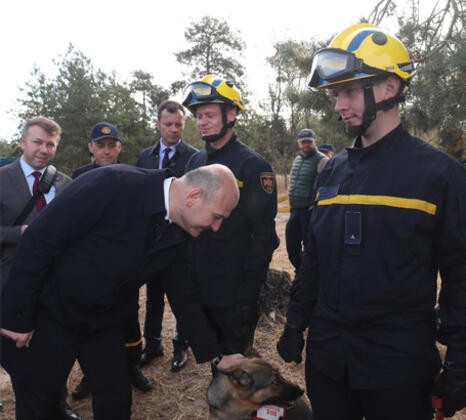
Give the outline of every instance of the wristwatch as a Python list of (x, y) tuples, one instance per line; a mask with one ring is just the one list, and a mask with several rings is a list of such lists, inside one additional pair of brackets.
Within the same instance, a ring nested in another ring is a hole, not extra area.
[(221, 355), (216, 356), (211, 362), (213, 366), (217, 367), (221, 360), (222, 360), (223, 356), (223, 354), (219, 354)]

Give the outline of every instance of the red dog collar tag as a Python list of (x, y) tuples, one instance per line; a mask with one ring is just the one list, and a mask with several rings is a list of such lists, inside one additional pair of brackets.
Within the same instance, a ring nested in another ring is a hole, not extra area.
[(285, 409), (282, 407), (280, 407), (272, 405), (267, 405), (259, 408), (257, 411), (256, 417), (254, 417), (254, 420), (281, 420), (285, 418)]

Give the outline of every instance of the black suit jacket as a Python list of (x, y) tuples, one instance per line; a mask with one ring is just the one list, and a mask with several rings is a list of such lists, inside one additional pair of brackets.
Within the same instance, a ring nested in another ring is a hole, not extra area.
[[(178, 177), (182, 176), (185, 172), (185, 168), (190, 156), (199, 150), (186, 143), (183, 139), (177, 145), (175, 154), (171, 160), (168, 168)], [(158, 169), (160, 154), (160, 139), (156, 144), (143, 150), (140, 154), (136, 166), (151, 169)]]
[[(124, 320), (129, 299), (145, 281), (161, 273), (176, 262), (175, 258), (185, 252), (187, 234), (176, 225), (165, 221), (166, 212), (163, 196), (163, 182), (170, 171), (148, 170), (121, 164), (115, 164), (85, 173), (79, 177), (37, 217), (25, 232), (12, 268), (9, 281), (5, 287), (2, 298), (3, 328), (19, 332), (26, 332), (34, 329), (36, 313), (39, 307), (74, 331), (85, 334), (99, 328), (104, 328)], [(174, 310), (192, 347), (198, 361), (203, 362), (213, 358), (219, 352), (214, 333), (209, 328), (199, 304), (194, 301)], [(171, 289), (176, 293), (184, 293), (184, 286)], [(174, 302), (183, 300), (174, 296)]]

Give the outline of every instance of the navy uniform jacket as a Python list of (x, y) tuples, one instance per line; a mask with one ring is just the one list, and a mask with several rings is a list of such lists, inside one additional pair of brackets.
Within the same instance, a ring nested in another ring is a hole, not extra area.
[(87, 164), (77, 168), (72, 174), (72, 179), (74, 179), (78, 177), (80, 175), (90, 170), (91, 170), (101, 167), (94, 162)]
[(218, 232), (205, 231), (194, 242), (194, 256), (195, 272), (204, 304), (215, 306), (231, 306), (237, 304), (257, 304), (261, 286), (265, 282), (270, 261), (274, 250), (278, 245), (279, 241), (275, 231), (275, 217), (277, 209), (277, 195), (274, 175), (270, 165), (264, 158), (237, 139), (235, 134), (225, 146), (218, 150), (214, 150), (207, 144), (206, 149), (193, 155), (187, 166), (187, 171), (201, 166), (217, 163), (223, 164), (230, 168), (236, 177), (240, 191), (240, 202), (228, 218), (222, 224)]
[[(176, 153), (170, 161), (168, 168), (178, 177), (182, 176), (185, 172), (186, 165), (191, 155), (197, 152), (197, 149), (188, 144), (182, 139), (176, 146)], [(156, 144), (143, 150), (140, 154), (136, 166), (151, 169), (159, 169), (160, 151), (160, 139)]]
[(442, 324), (448, 346), (447, 360), (466, 362), (466, 170), (450, 157), (411, 135), (400, 125), (371, 147), (361, 148), (359, 138), (355, 146), (330, 160), (317, 179), (317, 204), (312, 211), (310, 238), (299, 273), (293, 287), (286, 321), (302, 330), (309, 325), (308, 356), (319, 370), (341, 382), (347, 373), (351, 385), (356, 388), (378, 388), (417, 384), (432, 378), (441, 365), (436, 345), (436, 326), (434, 310), (436, 299), (438, 270), (443, 281), (440, 297)]
[[(3, 328), (19, 332), (26, 332), (34, 329), (36, 311), (43, 309), (66, 326), (78, 332), (83, 333), (108, 326), (125, 319), (125, 305), (143, 283), (169, 267), (177, 256), (185, 253), (186, 233), (177, 226), (164, 220), (166, 214), (163, 196), (163, 180), (170, 172), (141, 169), (119, 163), (85, 173), (78, 178), (40, 214), (25, 232), (12, 267), (10, 280), (4, 290), (2, 298)], [(202, 313), (195, 302), (191, 305), (187, 303), (184, 308), (174, 310), (199, 362), (207, 361), (219, 353), (213, 333), (202, 322)]]

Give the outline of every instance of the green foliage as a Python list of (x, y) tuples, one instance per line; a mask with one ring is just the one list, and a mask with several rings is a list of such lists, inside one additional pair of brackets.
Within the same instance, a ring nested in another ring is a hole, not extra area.
[(325, 43), (315, 41), (305, 42), (288, 41), (275, 44), (275, 54), (267, 59), (276, 75), (275, 83), (269, 87), (269, 104), (264, 107), (269, 114), (271, 131), (270, 137), (274, 152), (273, 157), (274, 166), (279, 173), (289, 173), (291, 163), (297, 152), (296, 139), (297, 133), (303, 128), (311, 128), (315, 130), (318, 138), (318, 143), (331, 143), (339, 150), (346, 146), (348, 142), (347, 137), (338, 123), (333, 108), (333, 103), (327, 94), (322, 92), (311, 92), (307, 86), (313, 55), (316, 50), (323, 47)]
[(399, 27), (398, 35), (410, 52), (411, 56), (417, 64), (417, 72), (412, 81), (407, 105), (404, 111), (404, 120), (412, 130), (438, 146), (437, 133), (441, 127), (448, 123), (464, 129), (466, 118), (466, 12), (464, 0), (439, 1), (431, 12), (423, 21), (420, 18), (418, 1), (410, 0), (410, 14), (398, 17)]
[(238, 34), (230, 28), (227, 22), (223, 19), (219, 19), (205, 15), (199, 22), (194, 22), (185, 30), (185, 37), (191, 47), (175, 54), (177, 60), (180, 64), (188, 66), (190, 69), (188, 76), (189, 81), (179, 81), (172, 85), (172, 88), (180, 90), (184, 88), (186, 84), (199, 79), (209, 74), (217, 74), (224, 77), (234, 83), (244, 94), (245, 90), (245, 84), (243, 80), (244, 71), (244, 67), (238, 59), (245, 45)]
[[(421, 22), (414, 28), (409, 24), (401, 21), (402, 28), (408, 27), (413, 33), (423, 36), (412, 41), (426, 47), (418, 52), (420, 65), (411, 87), (411, 105), (408, 110), (408, 115), (417, 129), (423, 131), (436, 130), (447, 121), (456, 121), (457, 125), (465, 127), (466, 119), (466, 35), (465, 29), (466, 19), (466, 13), (463, 9), (463, 13), (456, 17), (456, 23), (452, 20), (449, 30), (443, 37), (440, 31), (441, 22), (434, 19), (429, 19), (425, 22)], [(404, 28), (403, 33), (408, 32)]]
[[(118, 83), (114, 74), (108, 75), (99, 70), (94, 69), (89, 59), (70, 44), (64, 57), (55, 62), (58, 72), (56, 77), (49, 79), (38, 69), (34, 69), (31, 80), (27, 85), (26, 95), (24, 99), (20, 99), (21, 111), (17, 114), (22, 121), (38, 115), (44, 115), (55, 120), (61, 125), (63, 132), (55, 162), (58, 167), (67, 173), (71, 173), (76, 168), (89, 162), (87, 146), (89, 132), (96, 122), (107, 121), (114, 123), (118, 128), (123, 141), (123, 150), (119, 160), (124, 162), (135, 163), (140, 150), (155, 141), (149, 123), (150, 115), (134, 98), (142, 88), (136, 84), (139, 76), (141, 80), (144, 75), (136, 74), (134, 91), (129, 84)], [(152, 100), (156, 98), (156, 88), (152, 84), (148, 90), (148, 100), (151, 107), (153, 106)]]
[(16, 142), (9, 142), (5, 140), (0, 140), (0, 157), (4, 158), (9, 157), (16, 157), (21, 156), (21, 149), (18, 143)]
[(152, 83), (153, 76), (148, 73), (141, 70), (137, 70), (133, 72), (133, 78), (130, 82), (129, 86), (132, 92), (141, 99), (137, 101), (139, 110), (142, 115), (143, 120), (149, 125), (157, 119), (157, 108), (160, 103), (170, 97), (170, 91)]

